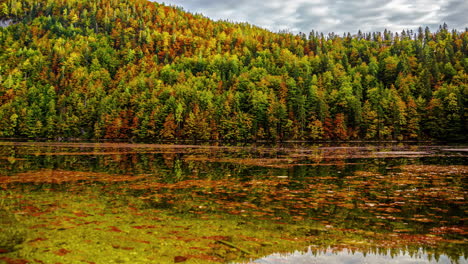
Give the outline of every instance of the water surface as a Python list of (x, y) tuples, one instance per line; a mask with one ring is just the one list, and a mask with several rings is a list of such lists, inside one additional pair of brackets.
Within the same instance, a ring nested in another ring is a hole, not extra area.
[(414, 254), (409, 254), (405, 251), (400, 252), (384, 251), (379, 253), (377, 252), (370, 253), (354, 252), (346, 249), (338, 251), (330, 250), (332, 249), (320, 251), (310, 249), (306, 252), (296, 252), (289, 254), (273, 254), (253, 262), (251, 263), (271, 264), (278, 263), (311, 264), (355, 264), (359, 263), (380, 264), (392, 264), (396, 263), (401, 264), (421, 264), (425, 263), (435, 264), (466, 263), (466, 262), (461, 256), (458, 260), (454, 260), (445, 255), (437, 256), (428, 255), (422, 252), (418, 252)]
[[(293, 263), (298, 256), (308, 263), (321, 263), (332, 258), (340, 262), (346, 254), (349, 264), (367, 254), (367, 260), (386, 262), (388, 256), (403, 263), (413, 256), (424, 256), (409, 263), (428, 263), (434, 259), (456, 263), (466, 263), (468, 230), (466, 226), (468, 158), (466, 146), (437, 146), (393, 144), (291, 145), (216, 146), (92, 143), (0, 142), (0, 207), (18, 220), (0, 228), (14, 230), (23, 239), (17, 245), (0, 254), (0, 260), (15, 261), (71, 262), (118, 263), (184, 262), (188, 263), (227, 262), (257, 259), (262, 263)], [(316, 254), (296, 254), (280, 259), (273, 256), (261, 258), (276, 252), (306, 252), (311, 246)], [(329, 249), (340, 253), (329, 254)]]

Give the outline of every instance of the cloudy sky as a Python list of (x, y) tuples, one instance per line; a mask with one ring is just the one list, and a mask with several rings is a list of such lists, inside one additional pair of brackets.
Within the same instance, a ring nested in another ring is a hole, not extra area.
[(199, 13), (216, 20), (221, 19), (239, 22), (247, 22), (273, 31), (288, 30), (294, 33), (302, 32), (308, 33), (312, 30), (327, 33), (334, 32), (340, 34), (347, 32), (356, 33), (359, 28), (364, 32), (382, 31), (386, 28), (394, 32), (400, 32), (404, 29), (411, 29), (415, 30), (420, 26), (424, 27), (429, 26), (434, 32), (440, 24), (447, 23), (450, 29), (455, 28), (463, 31), (468, 25), (468, 0), (462, 0), (156, 0), (167, 4), (179, 6), (193, 13)]

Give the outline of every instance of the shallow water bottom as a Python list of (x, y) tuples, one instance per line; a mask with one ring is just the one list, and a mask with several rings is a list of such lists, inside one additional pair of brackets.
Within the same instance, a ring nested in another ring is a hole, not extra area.
[[(182, 146), (132, 144), (0, 143), (0, 213), (8, 217), (0, 217), (0, 236), (0, 263), (14, 264), (23, 263), (143, 263), (245, 263), (250, 260), (254, 263), (466, 263), (468, 254), (467, 199), (468, 156), (458, 147), (449, 152), (447, 146), (341, 146), (246, 147)], [(286, 255), (272, 254), (299, 251)]]

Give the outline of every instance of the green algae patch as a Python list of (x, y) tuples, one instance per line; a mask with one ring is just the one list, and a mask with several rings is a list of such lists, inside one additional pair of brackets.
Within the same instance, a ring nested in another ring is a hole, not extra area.
[(19, 259), (40, 263), (172, 263), (176, 262), (193, 263), (221, 263), (255, 258), (275, 252), (283, 252), (306, 247), (309, 242), (306, 238), (294, 236), (294, 232), (284, 232), (284, 225), (236, 217), (214, 215), (174, 214), (170, 211), (148, 208), (140, 199), (125, 197), (117, 201), (115, 195), (100, 194), (85, 188), (73, 192), (24, 190), (21, 195), (7, 195), (5, 191), (0, 191), (3, 199), (8, 199), (10, 208), (14, 208), (14, 215), (28, 231), (25, 241), (17, 250), (0, 255), (0, 258), (12, 260)]
[(0, 253), (4, 253), (11, 252), (17, 249), (25, 240), (27, 235), (27, 231), (22, 224), (18, 221), (13, 213), (8, 210), (10, 209), (0, 207)]

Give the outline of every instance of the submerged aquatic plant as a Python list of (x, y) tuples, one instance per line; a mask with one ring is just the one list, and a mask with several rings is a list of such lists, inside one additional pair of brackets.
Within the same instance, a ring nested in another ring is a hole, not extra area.
[(444, 254), (455, 260), (467, 254), (467, 229), (464, 225), (466, 205), (468, 166), (459, 164), (427, 165), (419, 161), (375, 156), (362, 152), (350, 163), (353, 150), (342, 148), (335, 150), (325, 150), (322, 159), (316, 159), (317, 151), (282, 149), (280, 155), (270, 148), (253, 152), (236, 148), (161, 148), (134, 150), (114, 148), (110, 145), (104, 150), (88, 150), (93, 144), (76, 147), (62, 142), (60, 146), (27, 146), (14, 149), (16, 162), (14, 168), (1, 155), (9, 156), (13, 149), (0, 148), (0, 201), (8, 218), (13, 217), (9, 224), (8, 251), (0, 256), (0, 260), (34, 260), (45, 263), (175, 263), (218, 263), (245, 261), (273, 253), (305, 249), (311, 245), (318, 250), (332, 248), (336, 250), (345, 249), (362, 252), (417, 252), (421, 249), (430, 256)]
[(26, 230), (19, 222), (15, 217), (16, 216), (5, 208), (0, 207), (0, 253), (4, 253), (8, 252), (13, 251), (18, 248), (18, 246), (24, 242), (26, 238)]

